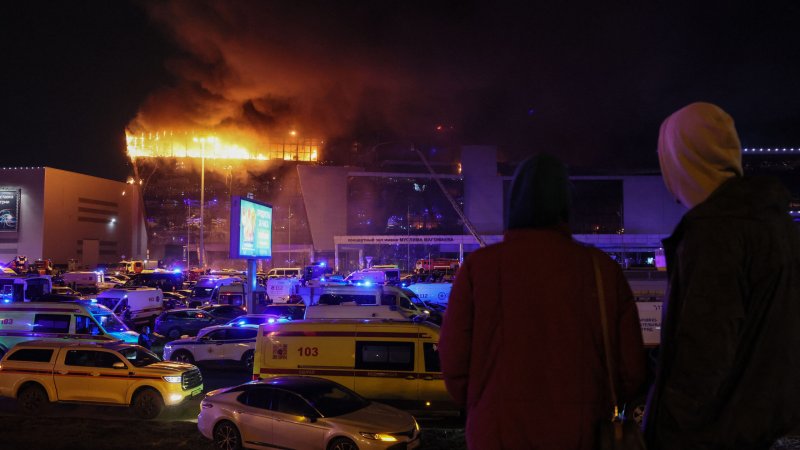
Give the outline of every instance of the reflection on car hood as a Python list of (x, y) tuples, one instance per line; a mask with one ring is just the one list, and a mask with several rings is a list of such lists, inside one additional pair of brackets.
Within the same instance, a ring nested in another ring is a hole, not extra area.
[(135, 368), (139, 371), (145, 371), (162, 372), (166, 374), (180, 373), (197, 368), (191, 364), (177, 362), (167, 361), (162, 361), (155, 363), (139, 368)]
[(188, 338), (184, 338), (171, 341), (167, 343), (167, 345), (176, 346), (174, 345), (194, 344), (198, 342), (198, 341), (199, 340), (194, 337), (190, 337)]
[(390, 433), (410, 431), (415, 427), (413, 417), (409, 414), (396, 408), (376, 402), (372, 402), (369, 406), (354, 412), (340, 416), (329, 418), (330, 421), (359, 428), (359, 431), (370, 432), (385, 432)]

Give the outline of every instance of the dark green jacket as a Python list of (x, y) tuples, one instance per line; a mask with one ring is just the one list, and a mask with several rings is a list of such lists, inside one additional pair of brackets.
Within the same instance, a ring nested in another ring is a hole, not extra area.
[(664, 311), (659, 366), (648, 406), (645, 430), (650, 449), (768, 449), (775, 440), (800, 424), (800, 233), (788, 214), (789, 194), (776, 179), (744, 177), (731, 179), (718, 188), (708, 199), (688, 212), (670, 237), (664, 241), (670, 284)]

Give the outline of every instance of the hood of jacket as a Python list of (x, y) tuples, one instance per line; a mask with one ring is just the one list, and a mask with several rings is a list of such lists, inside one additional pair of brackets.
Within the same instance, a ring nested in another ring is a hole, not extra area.
[(663, 178), (668, 189), (679, 202), (690, 209), (705, 201), (720, 185), (730, 178), (742, 176), (741, 147), (732, 117), (714, 104), (698, 102), (689, 105), (673, 113), (661, 125), (658, 143), (658, 154)]

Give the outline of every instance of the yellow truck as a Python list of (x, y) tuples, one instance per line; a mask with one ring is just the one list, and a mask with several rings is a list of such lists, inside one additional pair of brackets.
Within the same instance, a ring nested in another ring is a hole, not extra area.
[(457, 411), (445, 388), (438, 355), (439, 326), (426, 322), (379, 320), (326, 320), (321, 319), (260, 325), (255, 351), (253, 380), (286, 375), (301, 375), (325, 378), (343, 385), (367, 398), (415, 411)]

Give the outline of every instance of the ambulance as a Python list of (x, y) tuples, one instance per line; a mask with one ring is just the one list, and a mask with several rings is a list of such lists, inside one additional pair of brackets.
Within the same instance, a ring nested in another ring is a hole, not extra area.
[(325, 378), (343, 385), (365, 397), (414, 411), (428, 411), (453, 412), (459, 410), (447, 393), (440, 367), (438, 352), (439, 326), (425, 322), (404, 322), (377, 320), (343, 320), (314, 320), (268, 323), (259, 326), (253, 369), (253, 380), (286, 375), (303, 375)]
[(108, 342), (118, 340), (134, 344), (138, 343), (139, 335), (131, 330), (106, 307), (90, 302), (64, 302), (60, 303), (40, 302), (14, 303), (0, 306), (0, 358), (17, 343), (35, 340), (58, 340), (71, 339), (82, 342)]
[(103, 305), (120, 317), (140, 326), (148, 325), (153, 326), (156, 318), (164, 311), (163, 298), (163, 293), (161, 289), (148, 287), (126, 287), (106, 290), (99, 294), (96, 300), (96, 303)]

